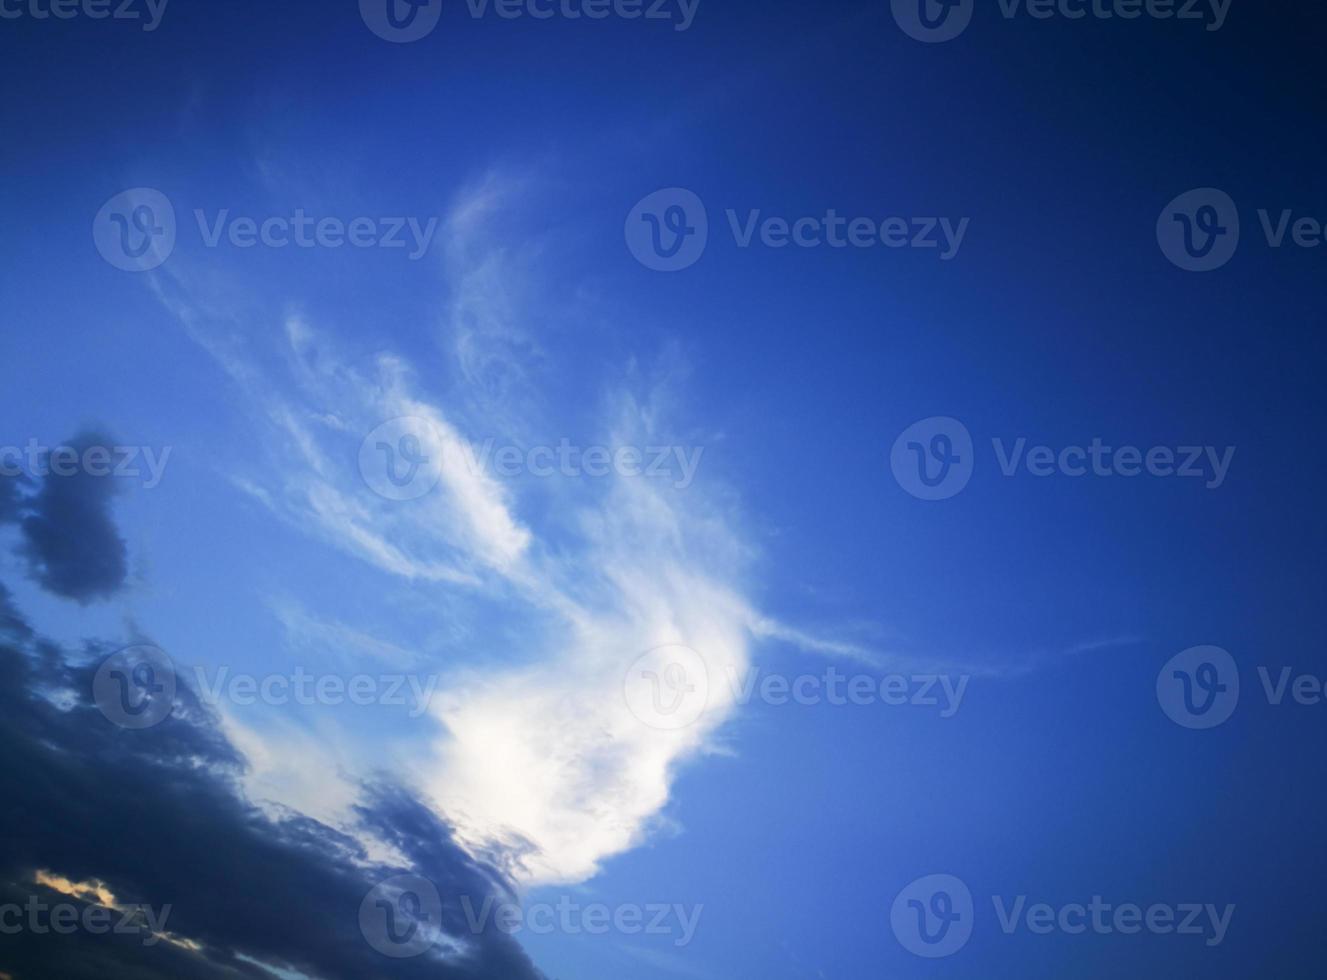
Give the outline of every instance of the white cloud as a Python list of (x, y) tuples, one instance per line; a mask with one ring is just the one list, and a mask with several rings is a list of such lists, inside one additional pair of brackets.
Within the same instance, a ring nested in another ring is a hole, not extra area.
[[(738, 587), (745, 552), (734, 536), (732, 515), (713, 509), (696, 486), (683, 493), (637, 477), (582, 482), (551, 495), (553, 512), (542, 510), (538, 530), (521, 521), (518, 485), (499, 481), (473, 464), (470, 445), (491, 433), (471, 430), (476, 417), (511, 428), (514, 441), (536, 435), (552, 445), (562, 433), (547, 432), (536, 392), (517, 402), (502, 399), (508, 381), (526, 382), (531, 343), (520, 321), (521, 267), (506, 249), (482, 241), (485, 219), (502, 200), (502, 182), (491, 179), (459, 204), (449, 225), (448, 278), (455, 288), (447, 332), (457, 359), (460, 388), (446, 401), (424, 392), (407, 363), (392, 355), (352, 367), (303, 316), (287, 317), (283, 353), (261, 365), (224, 331), (213, 331), (208, 315), (176, 281), (157, 278), (156, 291), (243, 389), (261, 429), (265, 463), (232, 475), (232, 481), (283, 519), (392, 576), (472, 596), (476, 603), (508, 605), (521, 628), (506, 651), (478, 651), (475, 660), (518, 666), (457, 671), (437, 699), (412, 776), (476, 851), (522, 841), (518, 878), (528, 883), (580, 881), (594, 874), (602, 861), (639, 843), (661, 815), (677, 768), (702, 751), (733, 708), (730, 686), (716, 685), (707, 710), (694, 725), (677, 732), (655, 730), (631, 713), (622, 690), (627, 669), (643, 651), (665, 644), (685, 644), (703, 656), (715, 677), (746, 670), (749, 614)], [(354, 468), (359, 441), (383, 422), (404, 415), (428, 421), (426, 454), (441, 461), (438, 488), (406, 504), (376, 496)], [(633, 445), (665, 440), (655, 406), (606, 385), (604, 442)], [(231, 724), (255, 764), (254, 790), (272, 796), (288, 778), (298, 802), (325, 812), (346, 800), (312, 798), (312, 787), (283, 768), (277, 744)], [(332, 631), (376, 656), (386, 650), (342, 623)], [(283, 613), (292, 629), (328, 631), (293, 606)]]
[(730, 685), (711, 684), (705, 709), (696, 723), (677, 731), (658, 730), (632, 712), (623, 691), (629, 668), (645, 650), (679, 643), (697, 652), (712, 678), (744, 673), (749, 663), (746, 605), (730, 584), (737, 572), (729, 542), (696, 539), (684, 508), (664, 492), (636, 486), (617, 486), (601, 511), (586, 516), (590, 532), (574, 566), (548, 570), (560, 579), (570, 579), (592, 599), (576, 608), (557, 635), (543, 639), (543, 654), (527, 667), (464, 679), (437, 702), (437, 713), (449, 731), (436, 750), (439, 764), (430, 783), (433, 796), (455, 821), (462, 836), (474, 843), (514, 836), (533, 845), (519, 872), (530, 883), (581, 881), (593, 875), (604, 859), (638, 845), (667, 802), (676, 768), (706, 749), (712, 736), (733, 711), (735, 693)]
[[(538, 384), (557, 359), (532, 339), (524, 297), (550, 292), (530, 282), (538, 245), (513, 250), (487, 233), (511, 188), (493, 176), (459, 201), (449, 223), (444, 271), (452, 293), (444, 317), (458, 384), (443, 393), (435, 376), (427, 389), (405, 361), (395, 356), (348, 360), (304, 317), (287, 316), (281, 354), (261, 362), (237, 342), (235, 325), (163, 274), (152, 280), (158, 295), (243, 390), (261, 432), (262, 459), (228, 475), (232, 483), (287, 522), (389, 576), (434, 594), (440, 620), (467, 602), (476, 607), (465, 636), (488, 636), (449, 677), (420, 726), (409, 774), (477, 854), (506, 854), (518, 879), (530, 885), (582, 881), (663, 824), (675, 774), (688, 761), (717, 749), (716, 735), (735, 710), (736, 685), (713, 683), (694, 723), (669, 730), (643, 722), (624, 693), (628, 670), (644, 652), (674, 644), (689, 648), (711, 678), (738, 678), (748, 670), (752, 640), (778, 640), (823, 655), (903, 668), (901, 660), (851, 640), (821, 638), (757, 613), (744, 594), (750, 556), (733, 503), (702, 479), (684, 491), (623, 474), (597, 480), (501, 481), (475, 465), (471, 446), (497, 433), (516, 445), (555, 444), (562, 435)], [(376, 495), (356, 468), (360, 443), (382, 423), (405, 415), (425, 420), (423, 454), (438, 462), (438, 486), (420, 499), (401, 502)], [(254, 763), (253, 790), (329, 817), (352, 799), (344, 784), (311, 782), (287, 730), (263, 735), (232, 724), (231, 731)], [(583, 402), (603, 405), (597, 441), (604, 445), (686, 444), (667, 429), (670, 387), (642, 384), (633, 363)], [(375, 659), (393, 661), (406, 651), (347, 623), (319, 620), (289, 604), (279, 610), (288, 629)], [(328, 749), (317, 753), (321, 773), (358, 753)], [(582, 350), (572, 350), (578, 379), (588, 375)]]

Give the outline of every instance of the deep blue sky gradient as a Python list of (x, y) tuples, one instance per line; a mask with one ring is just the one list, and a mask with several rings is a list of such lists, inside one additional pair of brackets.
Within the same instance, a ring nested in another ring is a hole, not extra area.
[[(339, 568), (218, 479), (214, 465), (247, 453), (233, 389), (138, 279), (100, 261), (88, 229), (99, 206), (126, 186), (160, 187), (180, 212), (182, 249), (244, 286), (243, 331), (294, 298), (359, 358), (389, 347), (428, 364), (441, 291), (431, 267), (384, 253), (201, 252), (189, 211), (227, 207), (238, 213), (443, 214), (458, 189), (494, 167), (538, 175), (514, 235), (537, 244), (550, 350), (580, 352), (551, 377), (569, 433), (584, 421), (578, 387), (602, 362), (685, 360), (687, 415), (708, 433), (706, 473), (735, 487), (762, 557), (753, 578), (759, 602), (783, 621), (827, 628), (869, 621), (892, 650), (984, 667), (954, 719), (911, 708), (750, 706), (726, 733), (734, 755), (706, 759), (681, 773), (669, 812), (685, 828), (614, 860), (587, 888), (598, 900), (704, 902), (703, 927), (683, 956), (699, 976), (737, 978), (1315, 977), (1323, 906), (1323, 707), (1270, 707), (1257, 695), (1257, 664), (1324, 674), (1323, 366), (1325, 250), (1269, 249), (1258, 240), (1255, 208), (1326, 217), (1321, 52), (1327, 21), (1310, 6), (1236, 1), (1224, 30), (1150, 22), (1002, 21), (985, 7), (958, 41), (924, 46), (899, 32), (884, 1), (704, 3), (690, 32), (650, 23), (475, 20), (449, 2), (438, 32), (415, 45), (387, 45), (366, 31), (353, 3), (174, 3), (155, 34), (114, 23), (0, 22), (0, 262), (1, 443), (56, 442), (92, 421), (136, 442), (177, 446), (170, 484), (123, 502), (120, 515), (145, 585), (121, 606), (77, 609), (7, 578), (34, 616), (69, 640), (129, 616), (206, 659), (277, 642), (261, 599), (292, 586), (368, 618), (379, 614), (373, 581)], [(1218, 949), (1175, 937), (1001, 935), (988, 896), (1026, 894), (1033, 900), (1236, 903), (1233, 929)], [(842, 215), (969, 215), (972, 227), (955, 261), (912, 250), (736, 249), (723, 210), (802, 216), (833, 207)], [(1229, 481), (1214, 491), (1188, 480), (1001, 477), (989, 441), (1237, 446)], [(978, 897), (978, 933), (958, 956), (932, 963), (909, 956), (889, 932), (889, 903), (908, 881), (937, 871), (959, 875)], [(1232, 721), (1212, 732), (1185, 731), (1162, 715), (1152, 689), (1159, 666), (1182, 649), (1207, 642), (1228, 648), (1242, 667), (1246, 696)], [(644, 194), (671, 185), (695, 190), (710, 210), (711, 246), (693, 269), (665, 276), (639, 266), (622, 243), (622, 219)], [(1240, 203), (1246, 239), (1232, 264), (1206, 276), (1177, 270), (1156, 247), (1156, 215), (1179, 192), (1220, 186)], [(962, 419), (978, 441), (978, 471), (958, 498), (926, 504), (891, 479), (888, 450), (909, 423), (938, 414)], [(591, 938), (549, 937), (528, 946), (551, 977), (670, 977)], [(823, 670), (822, 659), (772, 643), (760, 663), (791, 672)], [(589, 294), (601, 312), (583, 321), (570, 313)]]

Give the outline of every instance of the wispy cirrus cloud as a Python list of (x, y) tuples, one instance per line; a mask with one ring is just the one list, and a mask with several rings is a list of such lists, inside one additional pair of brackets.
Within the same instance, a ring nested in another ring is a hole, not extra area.
[(391, 666), (404, 669), (417, 665), (420, 660), (420, 654), (365, 631), (350, 626), (336, 619), (317, 616), (296, 600), (287, 598), (269, 600), (268, 605), (281, 624), (292, 647), (301, 650), (310, 650), (341, 657), (351, 663), (364, 660), (378, 661)]
[[(749, 554), (737, 537), (738, 514), (694, 487), (685, 493), (622, 475), (554, 491), (500, 481), (476, 465), (472, 447), (494, 431), (474, 431), (477, 417), (490, 427), (508, 381), (526, 376), (532, 350), (520, 298), (532, 291), (522, 259), (485, 238), (490, 218), (508, 200), (512, 187), (492, 176), (458, 201), (448, 224), (445, 277), (453, 287), (445, 338), (458, 366), (458, 387), (445, 398), (426, 391), (405, 359), (387, 353), (353, 367), (336, 353), (335, 344), (300, 315), (288, 316), (280, 354), (263, 359), (247, 356), (231, 322), (216, 323), (214, 299), (195, 300), (184, 279), (156, 276), (155, 290), (246, 393), (267, 457), (282, 459), (281, 465), (236, 471), (234, 481), (281, 518), (389, 575), (484, 603), (505, 603), (528, 628), (500, 640), (512, 647), (451, 666), (411, 775), (475, 851), (515, 843), (512, 873), (529, 883), (584, 880), (607, 858), (638, 844), (666, 805), (676, 768), (702, 752), (733, 708), (731, 693), (717, 689), (702, 720), (682, 732), (658, 732), (632, 714), (621, 690), (626, 669), (643, 651), (669, 643), (698, 650), (718, 676), (746, 669), (751, 617), (741, 584)], [(359, 441), (384, 422), (399, 416), (422, 420), (420, 451), (439, 466), (436, 491), (405, 503), (375, 495), (354, 467)], [(634, 390), (609, 378), (600, 392), (599, 440), (610, 445), (669, 441), (656, 392)], [(533, 391), (500, 414), (512, 441), (557, 440), (539, 418), (539, 394)], [(536, 527), (521, 510), (538, 514)]]
[[(747, 585), (755, 550), (744, 540), (742, 516), (732, 495), (702, 480), (685, 491), (617, 473), (600, 480), (501, 480), (480, 465), (474, 447), (496, 433), (514, 445), (554, 444), (568, 415), (534, 380), (552, 378), (558, 365), (533, 337), (527, 297), (552, 292), (539, 280), (537, 244), (514, 248), (491, 228), (505, 224), (526, 183), (490, 175), (458, 198), (447, 226), (442, 278), (447, 287), (440, 344), (454, 366), (451, 385), (424, 382), (404, 357), (389, 352), (350, 363), (331, 336), (301, 314), (286, 314), (279, 346), (262, 358), (246, 353), (232, 321), (217, 322), (214, 299), (193, 300), (195, 285), (158, 275), (155, 289), (245, 393), (266, 458), (282, 464), (237, 470), (231, 480), (280, 518), (394, 579), (435, 592), (440, 610), (471, 606), (477, 624), (471, 649), (452, 649), (446, 662), (419, 664), (446, 673), (429, 717), (416, 732), (407, 775), (475, 854), (493, 855), (523, 884), (578, 882), (593, 876), (607, 859), (640, 844), (662, 820), (679, 767), (719, 747), (715, 737), (737, 709), (737, 687), (714, 683), (695, 722), (666, 730), (643, 721), (623, 692), (628, 670), (644, 652), (675, 645), (689, 649), (711, 678), (737, 678), (749, 671), (754, 643), (778, 641), (821, 656), (898, 669), (957, 669), (953, 662), (882, 651), (852, 638), (820, 636), (758, 612)], [(609, 446), (676, 443), (678, 419), (670, 380), (646, 383), (636, 365), (607, 364), (597, 372), (597, 391), (579, 400), (598, 407), (588, 435)], [(358, 464), (363, 440), (385, 423), (412, 418), (417, 454), (435, 468), (436, 488), (404, 502), (375, 491)], [(375, 659), (388, 648), (352, 624), (327, 625), (294, 604), (277, 610), (287, 628)], [(578, 351), (579, 377), (591, 375)]]

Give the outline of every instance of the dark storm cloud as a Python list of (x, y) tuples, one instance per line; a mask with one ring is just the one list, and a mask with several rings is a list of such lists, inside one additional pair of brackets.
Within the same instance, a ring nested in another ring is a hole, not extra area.
[[(378, 782), (362, 785), (355, 829), (382, 841), (399, 855), (399, 867), (370, 860), (360, 840), (294, 811), (261, 810), (246, 799), (240, 785), (246, 762), (220, 729), (217, 716), (180, 677), (167, 717), (150, 727), (131, 730), (113, 723), (93, 681), (112, 648), (90, 642), (74, 657), (37, 635), (0, 583), (0, 976), (70, 980), (225, 980), (274, 976), (257, 962), (324, 980), (431, 977), (440, 980), (543, 980), (516, 942), (489, 919), (482, 929), (470, 929), (462, 901), (481, 908), (487, 899), (511, 900), (510, 886), (497, 870), (463, 852), (449, 827), (396, 783)], [(111, 482), (86, 475), (46, 476), (35, 494), (14, 479), (0, 479), (0, 521), (19, 522), (38, 582), (56, 594), (83, 599), (115, 590), (125, 578), (124, 546), (110, 516)], [(402, 873), (427, 878), (442, 897), (441, 930), (458, 941), (444, 959), (438, 945), (409, 958), (387, 958), (360, 931), (360, 909), (376, 884)], [(34, 919), (28, 910), (61, 904), (81, 920), (98, 898), (51, 888), (56, 879), (105, 885), (119, 906), (148, 905), (171, 938), (80, 929), (56, 933), (50, 914)], [(87, 434), (71, 442), (77, 449), (101, 442)]]
[[(84, 602), (111, 595), (124, 584), (127, 574), (126, 547), (111, 518), (110, 505), (117, 487), (114, 476), (92, 474), (76, 466), (69, 475), (46, 474), (36, 495), (27, 501), (20, 522), (23, 538), (20, 551), (28, 560), (32, 575), (44, 588), (60, 596)], [(82, 433), (56, 452), (66, 451), (71, 447), (80, 454), (91, 446), (114, 446), (113, 442), (94, 433)], [(5, 491), (0, 488), (0, 517), (5, 509)], [(4, 480), (0, 484), (9, 483), (11, 495), (18, 491), (11, 481)]]
[(11, 639), (16, 640), (25, 640), (32, 636), (32, 630), (12, 603), (11, 594), (4, 585), (0, 583), (0, 642)]
[[(25, 978), (200, 978), (271, 977), (242, 956), (328, 980), (431, 977), (446, 980), (538, 980), (541, 976), (514, 941), (491, 926), (476, 936), (467, 929), (459, 898), (507, 900), (508, 888), (496, 871), (470, 858), (455, 842), (451, 831), (406, 791), (391, 784), (365, 785), (358, 811), (362, 826), (405, 856), (403, 867), (371, 863), (358, 841), (296, 812), (268, 815), (247, 802), (237, 786), (244, 762), (193, 692), (181, 683), (172, 715), (153, 728), (127, 731), (109, 722), (90, 696), (96, 667), (106, 651), (90, 648), (77, 664), (33, 634), (0, 590), (0, 905), (23, 905), (31, 895), (48, 904), (71, 899), (33, 883), (39, 870), (74, 881), (103, 881), (120, 904), (171, 905), (166, 930), (199, 945), (196, 951), (165, 941), (147, 947), (139, 937), (39, 934), (28, 929), (0, 937), (0, 973)], [(378, 881), (402, 872), (424, 876), (436, 884), (445, 902), (445, 932), (462, 937), (468, 952), (444, 962), (435, 950), (410, 959), (389, 959), (371, 947), (358, 928), (360, 903)]]
[(0, 472), (0, 524), (16, 521), (21, 513), (22, 497), (20, 493), (21, 478)]

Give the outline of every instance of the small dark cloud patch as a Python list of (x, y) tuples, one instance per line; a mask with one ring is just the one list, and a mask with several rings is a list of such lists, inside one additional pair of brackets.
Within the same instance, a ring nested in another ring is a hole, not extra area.
[[(27, 559), (32, 577), (45, 589), (57, 595), (84, 603), (113, 595), (124, 585), (128, 573), (127, 548), (112, 519), (111, 505), (117, 486), (114, 476), (91, 474), (76, 466), (68, 476), (47, 472), (36, 495), (24, 500), (18, 497), (18, 487), (9, 479), (8, 506), (17, 512), (23, 540), (19, 552)], [(95, 432), (84, 432), (55, 452), (74, 451), (81, 455), (89, 447), (115, 445), (111, 440)], [(6, 511), (6, 491), (0, 488), (0, 519)]]

